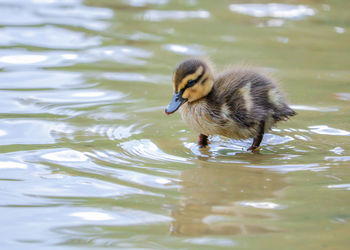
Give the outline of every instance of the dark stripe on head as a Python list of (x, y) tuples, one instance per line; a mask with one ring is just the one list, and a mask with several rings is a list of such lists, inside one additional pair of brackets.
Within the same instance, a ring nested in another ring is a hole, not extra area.
[(193, 86), (203, 77), (205, 69), (204, 68), (204, 67), (201, 68), (203, 69), (202, 72), (197, 78), (193, 80), (188, 80), (190, 81), (192, 82), (188, 82), (185, 87), (185, 89)]

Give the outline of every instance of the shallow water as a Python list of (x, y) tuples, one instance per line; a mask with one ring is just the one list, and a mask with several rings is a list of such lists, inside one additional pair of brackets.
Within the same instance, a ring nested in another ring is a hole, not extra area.
[[(0, 243), (2, 249), (85, 249), (90, 248), (183, 249), (348, 249), (350, 224), (350, 111), (350, 56), (349, 1), (280, 1), (276, 2), (212, 1), (124, 0), (117, 1), (43, 0), (0, 0), (0, 173)], [(261, 153), (253, 154), (245, 151), (251, 141), (237, 141), (213, 136), (209, 150), (198, 150), (196, 134), (188, 129), (178, 115), (165, 116), (164, 109), (171, 97), (171, 76), (174, 66), (186, 56), (209, 56), (219, 67), (242, 62), (259, 66), (281, 80), (280, 84), (298, 115), (286, 123), (282, 123), (265, 136)]]

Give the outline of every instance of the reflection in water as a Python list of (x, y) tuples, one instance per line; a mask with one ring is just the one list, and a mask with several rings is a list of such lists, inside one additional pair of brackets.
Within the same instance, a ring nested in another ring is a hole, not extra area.
[(214, 235), (255, 234), (280, 231), (281, 229), (273, 225), (274, 219), (278, 217), (276, 210), (285, 208), (274, 200), (287, 185), (285, 181), (281, 175), (272, 173), (264, 170), (255, 170), (245, 169), (236, 165), (230, 164), (226, 164), (219, 165), (201, 161), (198, 167), (190, 170), (183, 171), (181, 175), (181, 187), (180, 192), (182, 195), (181, 201), (177, 208), (173, 210), (171, 215), (174, 219), (170, 230), (173, 235), (191, 236)]

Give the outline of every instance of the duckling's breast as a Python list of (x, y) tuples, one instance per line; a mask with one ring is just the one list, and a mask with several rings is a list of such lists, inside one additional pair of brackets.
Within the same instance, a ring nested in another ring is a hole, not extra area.
[(195, 131), (202, 134), (207, 135), (220, 135), (231, 138), (236, 139), (244, 139), (249, 138), (255, 135), (257, 129), (255, 126), (247, 127), (243, 127), (235, 121), (228, 115), (226, 103), (218, 107), (213, 107), (209, 105), (204, 99), (191, 103), (184, 103), (179, 110), (182, 117), (186, 124)]
[(197, 132), (206, 135), (210, 135), (217, 134), (218, 128), (218, 122), (219, 121), (215, 122), (216, 120), (214, 116), (209, 112), (209, 108), (205, 102), (200, 100), (193, 103), (186, 103), (182, 105), (179, 111), (180, 111), (182, 118), (188, 126)]

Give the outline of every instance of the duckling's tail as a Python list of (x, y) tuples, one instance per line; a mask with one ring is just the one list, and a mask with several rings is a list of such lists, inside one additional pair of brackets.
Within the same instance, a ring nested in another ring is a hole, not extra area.
[(278, 121), (287, 120), (292, 116), (296, 115), (297, 113), (291, 108), (286, 104), (284, 104), (281, 108), (275, 109), (274, 112), (273, 117), (276, 122)]

